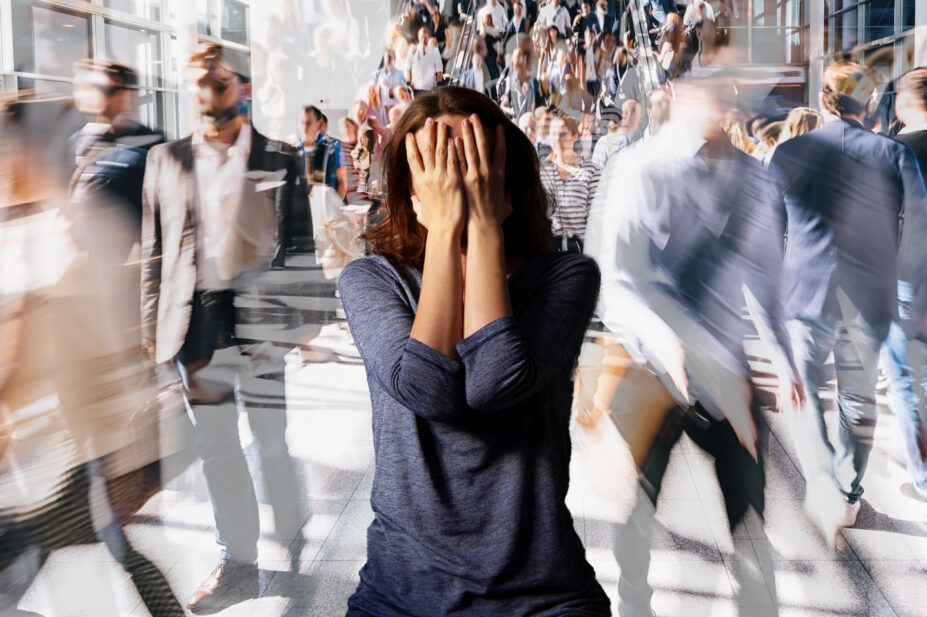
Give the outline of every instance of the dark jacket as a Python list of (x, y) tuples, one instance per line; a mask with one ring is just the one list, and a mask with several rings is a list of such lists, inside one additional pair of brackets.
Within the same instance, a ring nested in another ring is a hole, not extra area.
[(76, 193), (80, 199), (103, 199), (117, 206), (126, 213), (127, 219), (136, 230), (140, 227), (142, 212), (142, 188), (148, 151), (153, 146), (164, 141), (163, 134), (144, 125), (135, 123), (128, 126), (106, 132), (97, 139), (87, 144), (81, 143), (79, 131), (70, 137), (71, 150), (77, 162), (71, 185), (71, 195)]
[[(927, 253), (927, 194), (912, 151), (899, 142), (871, 132), (854, 120), (828, 122), (820, 129), (781, 144), (777, 149), (770, 167), (778, 186), (787, 222), (788, 237), (784, 268), (787, 318), (839, 320), (844, 313), (838, 303), (838, 289), (842, 291), (878, 336), (884, 337), (897, 311), (897, 290), (899, 245), (910, 247), (901, 254), (913, 264), (915, 294), (927, 281), (927, 270), (924, 266)], [(922, 312), (917, 310), (913, 321), (923, 323)], [(913, 325), (919, 332), (923, 326)]]

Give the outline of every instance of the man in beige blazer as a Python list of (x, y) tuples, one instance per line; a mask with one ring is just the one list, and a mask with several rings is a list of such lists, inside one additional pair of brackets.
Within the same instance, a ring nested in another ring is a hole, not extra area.
[(285, 439), (286, 418), (283, 376), (283, 350), (268, 342), (247, 341), (236, 337), (235, 326), (245, 321), (235, 299), (270, 263), (280, 236), (277, 213), (288, 208), (297, 168), (292, 148), (258, 134), (239, 112), (247, 81), (223, 60), (222, 48), (214, 44), (192, 56), (186, 74), (197, 98), (202, 120), (193, 135), (152, 148), (148, 158), (143, 195), (142, 248), (142, 336), (149, 356), (158, 363), (175, 363), (183, 381), (185, 398), (196, 425), (197, 442), (216, 522), (216, 538), (221, 551), (220, 563), (195, 593), (188, 607), (195, 613), (213, 613), (257, 594), (258, 584), (256, 561), (259, 530), (257, 500), (238, 434), (238, 411), (246, 411), (258, 447), (268, 497), (273, 506), (277, 539), (300, 548), (302, 517), (296, 473)]

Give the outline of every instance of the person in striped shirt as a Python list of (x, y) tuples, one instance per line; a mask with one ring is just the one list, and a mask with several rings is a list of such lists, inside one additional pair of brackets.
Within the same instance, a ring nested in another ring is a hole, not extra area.
[(587, 219), (599, 179), (599, 171), (591, 160), (585, 160), (574, 150), (579, 134), (578, 123), (572, 117), (562, 116), (554, 119), (551, 129), (552, 154), (541, 164), (541, 176), (550, 200), (550, 215), (555, 244), (558, 250), (566, 252), (582, 252)]

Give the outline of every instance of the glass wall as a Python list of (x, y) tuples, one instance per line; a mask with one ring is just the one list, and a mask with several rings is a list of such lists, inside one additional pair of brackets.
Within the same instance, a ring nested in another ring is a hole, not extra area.
[[(183, 53), (178, 42), (178, 31), (183, 27), (178, 16), (185, 8), (165, 0), (0, 0), (0, 92), (36, 91), (40, 95), (70, 96), (73, 64), (82, 59), (113, 59), (133, 67), (139, 74), (138, 111), (141, 121), (164, 132), (171, 138), (179, 136), (181, 128), (179, 99), (182, 82)], [(250, 60), (249, 3), (242, 0), (197, 0), (197, 4), (186, 9), (190, 13), (189, 24), (196, 18), (200, 41), (221, 42), (235, 59), (236, 68), (249, 73)]]

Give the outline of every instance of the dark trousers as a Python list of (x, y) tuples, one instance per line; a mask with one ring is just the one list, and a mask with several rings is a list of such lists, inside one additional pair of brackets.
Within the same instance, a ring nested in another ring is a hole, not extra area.
[(583, 253), (583, 241), (579, 237), (573, 236), (554, 235), (553, 238), (555, 247), (559, 252), (579, 253)]
[[(618, 587), (620, 615), (650, 615), (650, 601), (653, 591), (647, 580), (650, 561), (650, 549), (655, 508), (672, 450), (684, 432), (702, 449), (715, 458), (715, 467), (731, 530), (741, 523), (751, 505), (761, 517), (764, 509), (765, 476), (761, 448), (757, 448), (759, 460), (755, 460), (739, 442), (728, 421), (717, 421), (697, 405), (692, 409), (677, 408), (668, 415), (640, 469), (640, 486), (643, 496), (639, 498), (627, 522), (615, 527), (614, 552), (621, 570)], [(770, 614), (775, 614), (775, 584), (772, 578), (773, 562), (768, 550), (744, 550), (735, 544), (732, 568), (739, 587), (737, 601), (745, 605), (769, 593), (774, 603)], [(749, 614), (749, 608), (745, 607), (740, 614)]]

